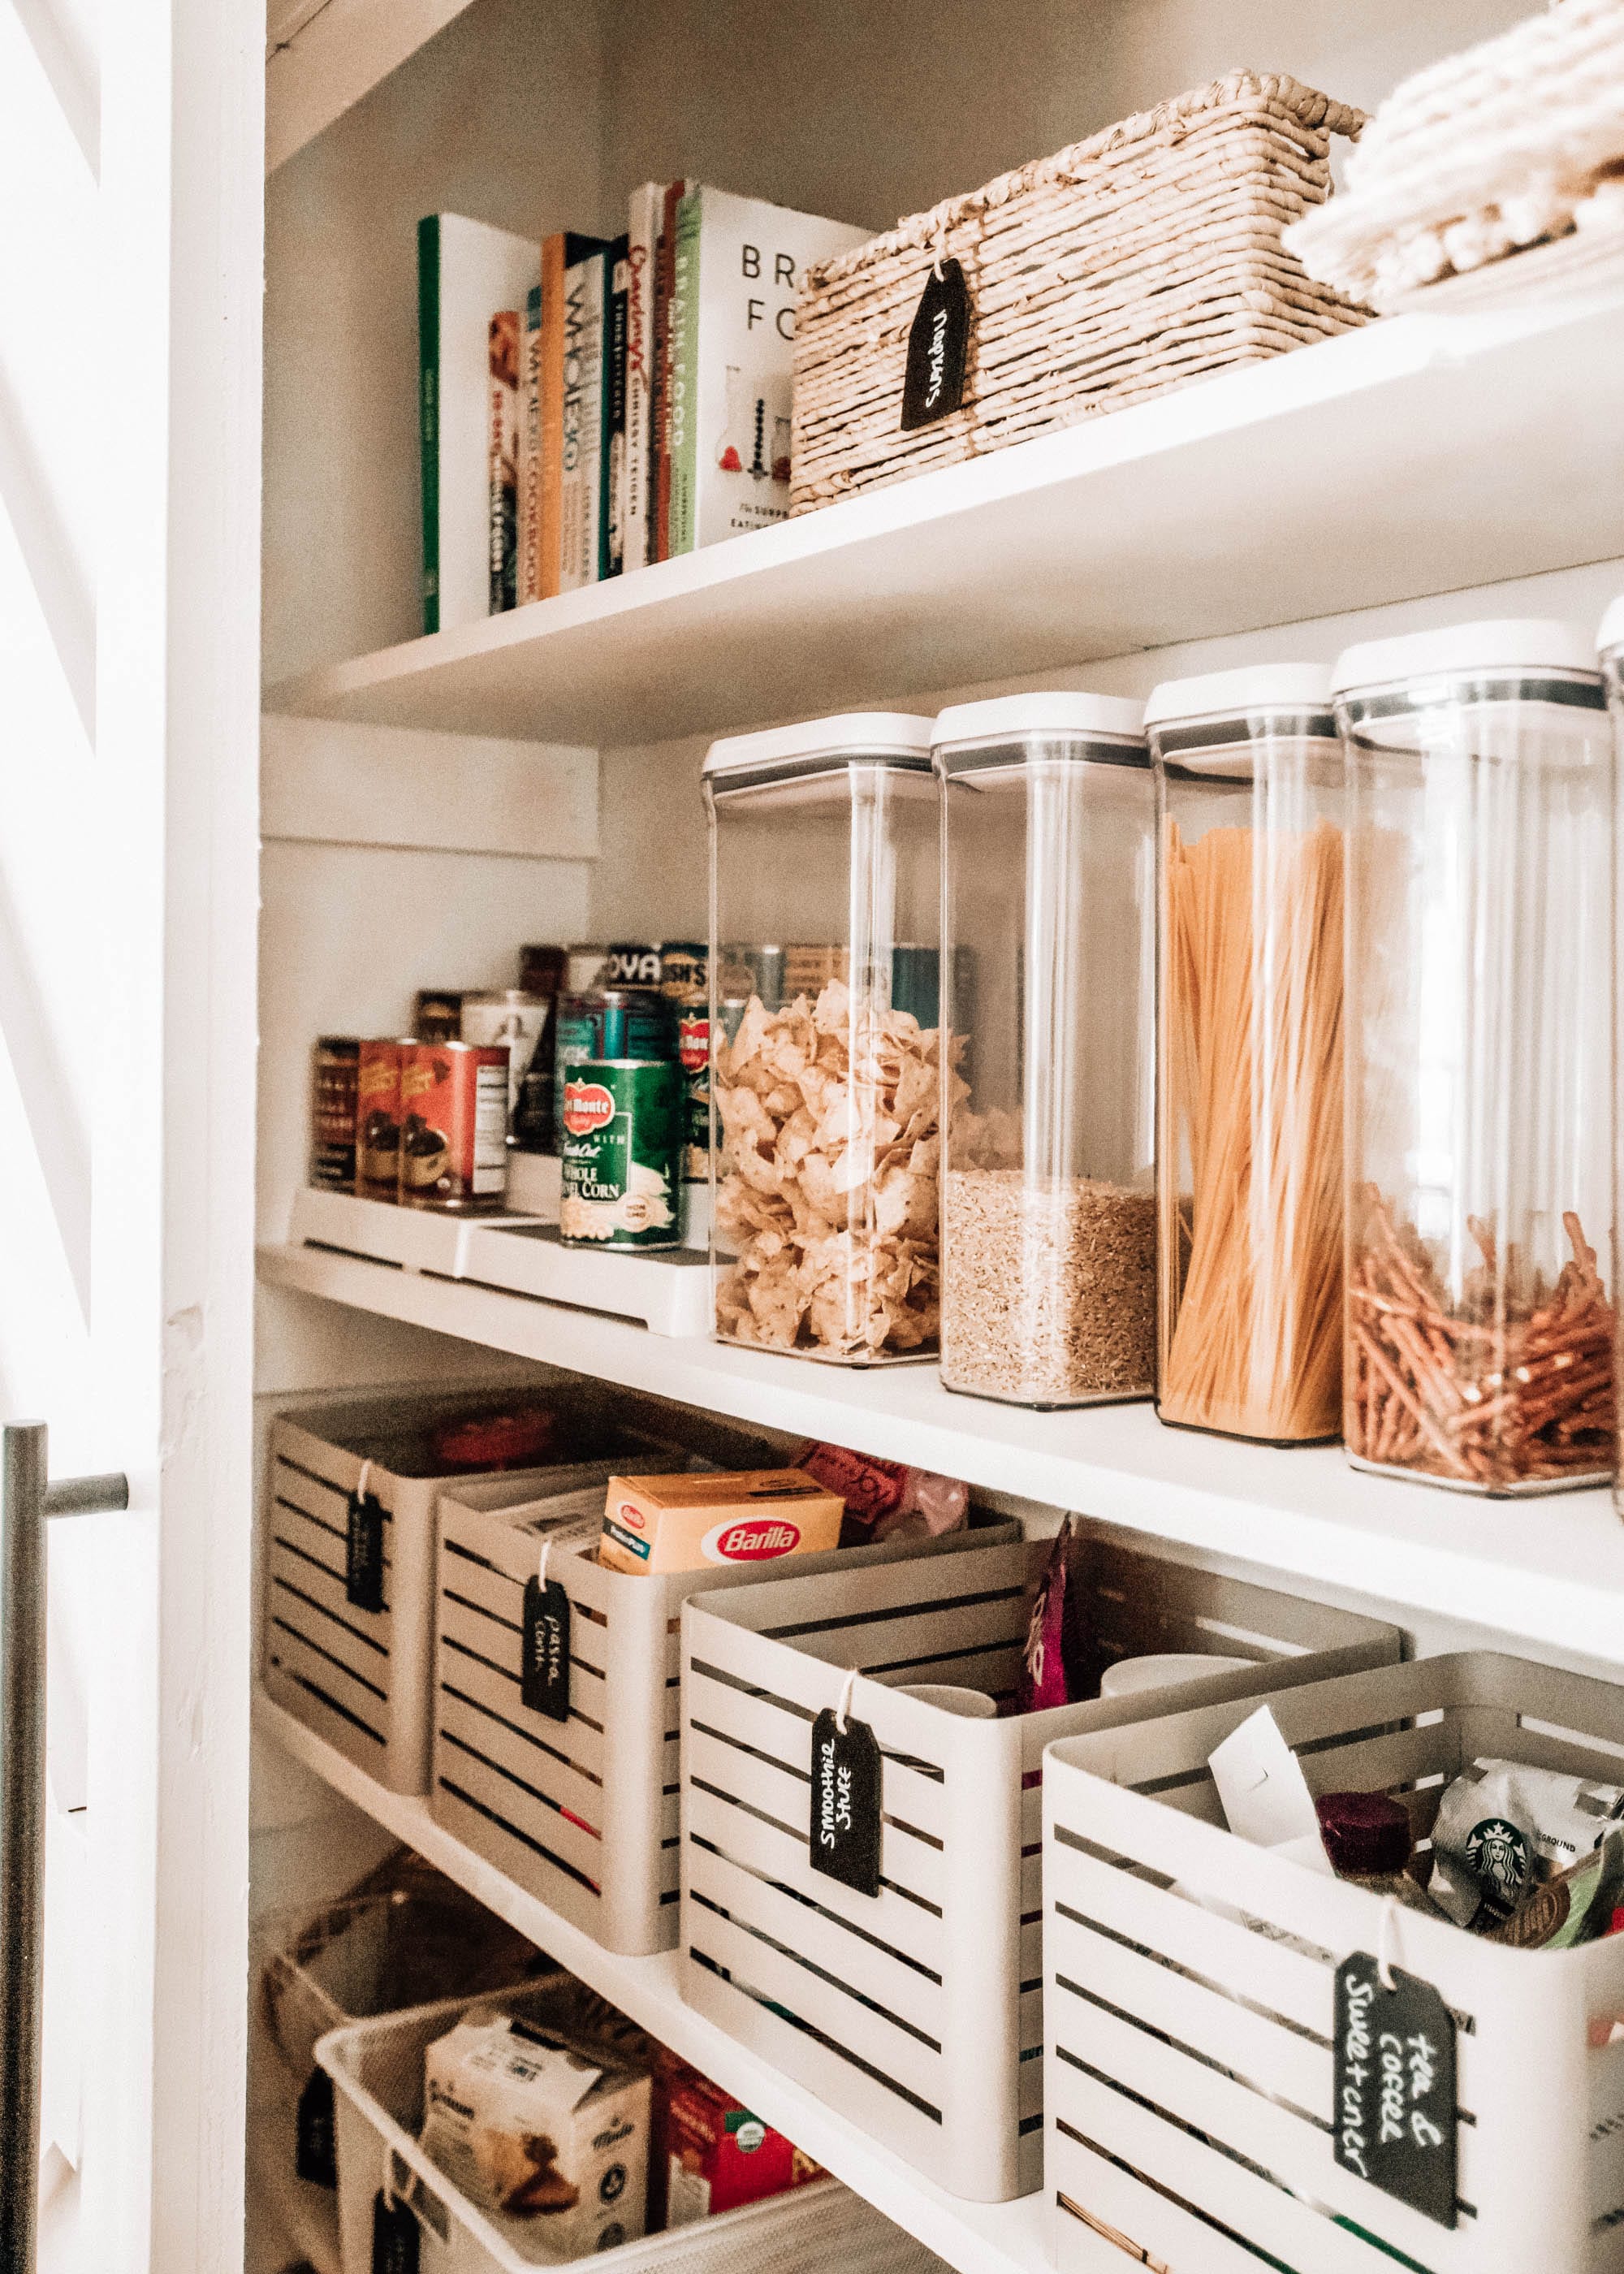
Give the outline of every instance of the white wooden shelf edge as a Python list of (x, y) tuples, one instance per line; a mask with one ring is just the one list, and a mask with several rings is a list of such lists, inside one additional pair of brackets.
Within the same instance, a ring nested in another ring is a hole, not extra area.
[(271, 712), (587, 743), (642, 742), (904, 697), (910, 692), (1060, 668), (1139, 649), (1281, 624), (1612, 557), (1624, 551), (1624, 285), (1609, 275), (1554, 299), (1537, 294), (1487, 311), (1408, 314), (896, 485), (594, 586), (289, 679), (267, 693)]
[[(961, 2202), (926, 2180), (847, 2121), (688, 2007), (680, 1995), (677, 1954), (628, 1959), (603, 1949), (435, 1824), (425, 1800), (391, 1793), (261, 1694), (255, 1700), (256, 1724), (292, 1756), (677, 2052), (727, 2089), (888, 2217), (966, 2274), (1044, 2274), (1049, 2263), (1041, 2193), (992, 2207)], [(1077, 2274), (1114, 2274), (1122, 2259), (1109, 2245), (1085, 2237), (1088, 2254), (1069, 2259)]]
[(1485, 1501), (1355, 1472), (1335, 1447), (1281, 1451), (1162, 1427), (1146, 1404), (1044, 1414), (948, 1393), (930, 1365), (853, 1370), (723, 1346), (703, 1337), (662, 1337), (622, 1321), (308, 1248), (261, 1249), (261, 1280), (718, 1412), (906, 1462), (1393, 1606), (1470, 1623), (1605, 1666), (1624, 1663), (1624, 1529), (1601, 1490), (1521, 1502)]

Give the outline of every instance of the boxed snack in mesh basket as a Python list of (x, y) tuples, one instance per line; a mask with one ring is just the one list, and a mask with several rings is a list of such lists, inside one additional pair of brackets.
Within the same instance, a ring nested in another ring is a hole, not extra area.
[(543, 1457), (486, 1478), (496, 1495), (512, 1501), (606, 1480), (614, 1468), (679, 1469), (693, 1456), (741, 1463), (757, 1442), (633, 1394), (575, 1383), (567, 1388), (472, 1397), (379, 1398), (282, 1415), (272, 1424), (267, 1510), (262, 1653), (263, 1683), (271, 1698), (393, 1791), (418, 1795), (429, 1789), (437, 1502), (447, 1485), (470, 1483), (480, 1473), (474, 1459), (451, 1469), (433, 1450), (443, 1426), (543, 1406), (553, 1417)]
[[(796, 318), (791, 512), (798, 513), (940, 464), (973, 456), (1233, 365), (1274, 355), (1357, 326), (1365, 312), (1312, 278), (1282, 244), (1282, 230), (1327, 197), (1331, 137), (1358, 132), (1363, 115), (1284, 76), (1237, 72), (901, 222), (891, 232), (809, 270)], [(910, 335), (933, 279), (956, 280), (961, 273), (970, 307), (961, 399), (923, 425), (902, 425)]]
[[(599, 1564), (590, 1536), (547, 1547), (546, 1577), (563, 1585), (569, 1605), (568, 1719), (559, 1721), (523, 1704), (521, 1622), (526, 1582), (539, 1576), (542, 1547), (566, 1502), (545, 1499), (508, 1506), (500, 1488), (482, 1486), (449, 1492), (442, 1501), (432, 1810), (437, 1820), (515, 1881), (611, 1949), (638, 1955), (673, 1946), (678, 1935), (680, 1614), (693, 1593), (762, 1584), (759, 1562), (635, 1576)], [(781, 1568), (800, 1575), (850, 1573), (919, 1555), (928, 1544), (904, 1540), (799, 1556)], [(1013, 1525), (995, 1524), (971, 1535), (977, 1550), (1014, 1538)]]
[[(1216, 1704), (1055, 1744), (1045, 1762), (1044, 1862), (1048, 2129), (1045, 2167), (1058, 2267), (1094, 2265), (1101, 2231), (1143, 2263), (1252, 2274), (1259, 2263), (1331, 2274), (1362, 2274), (1395, 2263), (1436, 2274), (1508, 2274), (1534, 2267), (1576, 2274), (1624, 2267), (1624, 1935), (1546, 1951), (1500, 1944), (1234, 1837), (1225, 1827), (1208, 1757), (1249, 1713), (1246, 1704)], [(1315, 1793), (1385, 1791), (1402, 1800), (1424, 1841), (1448, 1783), (1477, 1759), (1503, 1759), (1618, 1785), (1624, 1769), (1624, 1689), (1486, 1653), (1444, 1656), (1311, 1683), (1270, 1698), (1270, 1710)], [(1427, 1984), (1455, 2047), (1455, 2202), (1435, 2218), (1338, 2160), (1349, 2071), (1335, 2050), (1337, 1970), (1362, 1954), (1395, 1983)]]
[[(1180, 1567), (1094, 1538), (1082, 1543), (1076, 1579), (1097, 1666), (1151, 1651), (1230, 1654), (1253, 1662), (1181, 1689), (1079, 1703), (1011, 1718), (966, 1719), (898, 1685), (960, 1685), (1012, 1705), (1031, 1588), (1049, 1544), (1026, 1541), (861, 1572), (839, 1571), (692, 1598), (682, 1612), (682, 1980), (687, 2000), (956, 2195), (995, 2202), (1033, 2189), (1042, 2176), (1042, 1990), (1040, 1819), (1043, 1749), (1051, 1738), (1168, 1710), (1193, 1698), (1250, 1698), (1335, 1672), (1395, 1660), (1401, 1638), (1391, 1626)], [(871, 1729), (880, 1754), (876, 1891), (858, 1890), (815, 1868), (812, 1828), (814, 1718), (827, 1711)]]
[[(426, 2050), (464, 2016), (496, 2007), (542, 2022), (569, 2019), (582, 1998), (579, 1984), (506, 1994), (499, 2000), (444, 2002), (339, 2030), (321, 2039), (318, 2056), (335, 2085), (343, 2274), (372, 2274), (374, 2214), (380, 2199), (415, 2230), (419, 2274), (524, 2274), (538, 2263), (557, 2263), (543, 2240), (522, 2249), (507, 2222), (500, 2225), (467, 2198), (421, 2146)], [(845, 2274), (946, 2274), (941, 2261), (833, 2180), (823, 2180), (663, 2233), (602, 2247), (590, 2262), (616, 2274), (820, 2274), (835, 2265)]]

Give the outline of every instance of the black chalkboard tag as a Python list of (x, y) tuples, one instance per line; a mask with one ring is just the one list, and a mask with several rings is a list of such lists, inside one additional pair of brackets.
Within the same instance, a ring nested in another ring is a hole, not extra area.
[(300, 2097), (297, 2111), (295, 2164), (297, 2175), (303, 2180), (329, 2189), (336, 2189), (334, 2088), (331, 2078), (320, 2067), (313, 2070)]
[(1436, 1988), (1394, 1968), (1391, 1992), (1381, 1985), (1376, 1958), (1357, 1952), (1340, 1965), (1335, 1979), (1333, 2130), (1336, 2163), (1447, 2229), (1456, 2225), (1457, 2136), (1455, 2023)]
[(569, 1719), (570, 1604), (565, 1587), (556, 1580), (543, 1582), (534, 1574), (525, 1583), (523, 1612), (521, 1685), (523, 1705), (560, 1723)]
[(420, 2234), (416, 2217), (405, 2202), (389, 2202), (380, 2188), (374, 2198), (371, 2274), (418, 2274), (420, 2257)]
[(375, 1495), (353, 1492), (349, 1495), (346, 1538), (346, 1595), (350, 1605), (375, 1614), (385, 1610), (383, 1542), (384, 1509)]
[(906, 432), (926, 426), (958, 410), (962, 403), (972, 311), (968, 288), (959, 262), (945, 258), (930, 270), (910, 331), (905, 375), (900, 426)]
[(881, 1758), (872, 1728), (848, 1716), (842, 1729), (833, 1710), (819, 1712), (813, 1724), (809, 1841), (812, 1868), (869, 1897), (877, 1896), (880, 1887), (881, 1804)]

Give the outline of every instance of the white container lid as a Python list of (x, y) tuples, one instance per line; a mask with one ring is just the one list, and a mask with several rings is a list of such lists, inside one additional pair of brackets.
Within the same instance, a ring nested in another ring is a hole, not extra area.
[(814, 758), (928, 757), (932, 738), (932, 719), (914, 714), (881, 712), (844, 714), (712, 742), (702, 769), (705, 776), (803, 762)]
[(1605, 655), (1624, 646), (1624, 595), (1620, 595), (1611, 603), (1604, 614), (1598, 636), (1597, 646), (1599, 653)]
[(1143, 706), (1135, 700), (1081, 691), (1052, 691), (1000, 697), (951, 706), (937, 715), (931, 736), (932, 748), (997, 744), (1032, 736), (1087, 738), (1103, 735), (1116, 739), (1142, 739)]
[(1587, 638), (1574, 625), (1558, 620), (1487, 620), (1351, 645), (1342, 651), (1332, 670), (1332, 689), (1337, 695), (1465, 674), (1508, 678), (1575, 673), (1593, 677), (1597, 671), (1596, 651)]
[(1167, 724), (1208, 718), (1238, 718), (1252, 712), (1327, 712), (1330, 703), (1330, 673), (1325, 665), (1298, 662), (1254, 666), (1162, 682), (1154, 689), (1144, 712), (1146, 731)]

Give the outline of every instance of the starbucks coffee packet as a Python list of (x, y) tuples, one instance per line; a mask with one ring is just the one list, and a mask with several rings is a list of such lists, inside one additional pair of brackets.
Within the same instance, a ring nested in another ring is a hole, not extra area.
[(1432, 1830), (1433, 1867), (1427, 1893), (1455, 1924), (1487, 1932), (1516, 1913), (1537, 1889), (1597, 1849), (1613, 1825), (1624, 1816), (1624, 1788), (1502, 1759), (1485, 1758), (1475, 1762), (1446, 1789)]

